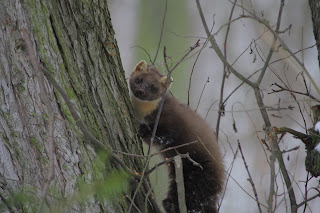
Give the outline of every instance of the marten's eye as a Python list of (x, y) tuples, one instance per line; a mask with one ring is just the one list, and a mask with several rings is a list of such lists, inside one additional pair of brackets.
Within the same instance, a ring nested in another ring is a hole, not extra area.
[(142, 83), (142, 79), (137, 78), (135, 81), (136, 84), (141, 84)]
[(153, 85), (152, 84), (150, 88), (151, 92), (155, 92), (156, 90), (155, 86)]

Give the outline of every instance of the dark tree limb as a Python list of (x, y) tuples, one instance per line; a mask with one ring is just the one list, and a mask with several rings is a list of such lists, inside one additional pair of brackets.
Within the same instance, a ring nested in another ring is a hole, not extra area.
[(320, 11), (320, 1), (318, 0), (309, 0), (309, 5), (311, 10), (311, 14), (313, 23), (313, 29), (316, 42), (318, 51), (318, 57), (319, 67), (320, 65)]
[(304, 144), (309, 144), (311, 140), (312, 140), (310, 136), (303, 133), (299, 132), (287, 127), (282, 127), (278, 128), (275, 128), (275, 131), (278, 133), (289, 133), (293, 135), (297, 138), (301, 140)]

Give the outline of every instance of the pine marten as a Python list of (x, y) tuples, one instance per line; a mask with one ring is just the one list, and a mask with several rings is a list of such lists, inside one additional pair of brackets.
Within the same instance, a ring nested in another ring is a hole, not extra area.
[[(153, 144), (162, 150), (195, 141), (199, 141), (198, 142), (175, 149), (170, 150), (162, 153), (163, 158), (169, 158), (174, 157), (178, 153), (183, 154), (188, 153), (192, 159), (202, 166), (196, 166), (188, 158), (183, 158), (183, 170), (185, 193), (185, 199), (188, 213), (217, 213), (218, 194), (222, 191), (224, 180), (224, 172), (221, 155), (215, 135), (205, 121), (199, 115), (177, 100), (169, 93), (167, 93), (156, 132), (156, 137)], [(139, 134), (146, 143), (150, 143), (153, 128), (161, 99), (165, 92), (165, 84), (167, 77), (163, 75), (153, 67), (149, 65), (143, 60), (137, 64), (130, 77), (130, 82), (131, 98), (136, 117), (140, 124)], [(175, 180), (175, 171), (174, 162), (170, 162), (168, 167), (169, 171), (170, 182), (168, 196), (162, 203), (167, 213), (179, 213), (177, 186)]]

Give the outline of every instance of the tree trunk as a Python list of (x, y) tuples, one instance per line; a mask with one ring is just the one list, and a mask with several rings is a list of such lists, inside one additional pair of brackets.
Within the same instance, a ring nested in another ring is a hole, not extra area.
[[(106, 1), (39, 0), (0, 0), (0, 147), (0, 212), (47, 212), (49, 207), (60, 205), (62, 201), (74, 196), (83, 182), (92, 183), (101, 174), (107, 175), (114, 171), (111, 166), (105, 166), (106, 172), (95, 173), (93, 168), (97, 152), (83, 135), (61, 96), (44, 77), (37, 64), (45, 66), (66, 92), (80, 116), (89, 130), (98, 140), (110, 145), (116, 150), (132, 153), (141, 154), (142, 150), (141, 143), (135, 136), (135, 126), (125, 78)], [(64, 212), (125, 212), (127, 208), (126, 200), (121, 195), (112, 198), (112, 202), (93, 196), (80, 205), (76, 198), (72, 199), (71, 205), (66, 205)], [(143, 164), (140, 160), (122, 156), (121, 157), (128, 167), (140, 172)], [(144, 197), (141, 192), (135, 200), (135, 205), (142, 209), (144, 205)], [(44, 197), (45, 207), (41, 208), (41, 197)], [(50, 183), (46, 194), (46, 183)], [(128, 198), (132, 195), (128, 192)], [(50, 169), (53, 173), (51, 178)]]
[(317, 42), (318, 56), (319, 66), (320, 64), (320, 0), (309, 0), (309, 3), (311, 10), (313, 24), (313, 28), (316, 42)]

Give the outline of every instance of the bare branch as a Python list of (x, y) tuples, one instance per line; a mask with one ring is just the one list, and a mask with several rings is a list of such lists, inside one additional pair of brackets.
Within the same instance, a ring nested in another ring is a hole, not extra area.
[(282, 14), (283, 9), (284, 5), (284, 0), (281, 0), (280, 5), (280, 7), (278, 15), (277, 23), (275, 32), (272, 44), (265, 62), (259, 77), (256, 83), (258, 84), (256, 85), (260, 85), (261, 82), (269, 65), (269, 63), (273, 54), (274, 50), (278, 35), (278, 33), (280, 26)]
[(180, 212), (187, 212), (186, 204), (185, 199), (185, 191), (184, 184), (183, 169), (183, 165), (182, 160), (180, 155), (176, 155), (174, 158), (175, 171), (176, 177), (175, 179), (177, 186), (178, 201), (179, 207)]
[[(151, 157), (161, 154), (164, 152), (166, 152), (173, 149), (177, 149), (182, 147), (190, 145), (198, 142), (198, 140), (194, 141), (187, 143), (164, 149), (159, 152), (151, 154)], [(113, 152), (129, 156), (143, 158), (147, 158), (148, 156), (143, 155), (139, 155), (131, 153), (124, 152), (115, 150), (113, 150)]]
[(130, 202), (128, 203), (133, 203), (133, 205), (137, 211), (138, 213), (142, 213), (138, 207), (139, 206), (135, 206), (137, 205), (135, 204), (133, 199), (132, 199), (127, 195), (125, 195), (125, 198)]
[(201, 99), (203, 95), (203, 93), (207, 84), (207, 83), (211, 82), (209, 80), (209, 76), (207, 79), (207, 80), (204, 85), (199, 98), (198, 103), (196, 107), (195, 112), (197, 111), (201, 101)]
[[(239, 149), (237, 148), (233, 155), (233, 159), (231, 163), (230, 164), (229, 168), (227, 169), (226, 174), (227, 178), (226, 176), (225, 186), (221, 197), (221, 201), (218, 205), (218, 209), (220, 209), (221, 206), (224, 199), (224, 198), (226, 191), (226, 186), (228, 185), (230, 178), (231, 174), (234, 164), (235, 161), (237, 156), (238, 152)], [(231, 146), (229, 142), (230, 148)]]
[(292, 28), (292, 24), (291, 23), (288, 27), (283, 30), (279, 31), (281, 30), (278, 30), (278, 34), (281, 34), (287, 32), (285, 31), (289, 31), (289, 36), (290, 34), (290, 32)]
[(300, 147), (301, 146), (296, 146), (292, 148), (287, 150), (283, 150), (282, 153), (282, 154), (287, 153), (289, 152), (298, 150)]
[(308, 202), (318, 197), (320, 197), (320, 193), (317, 194), (311, 197), (297, 205), (297, 209), (298, 208), (304, 205)]
[(148, 51), (143, 47), (139, 45), (135, 45), (131, 47), (134, 48), (136, 47), (142, 49), (147, 55), (149, 59), (150, 63), (153, 63), (150, 55)]
[(249, 177), (248, 181), (249, 181), (253, 189), (253, 190), (256, 200), (257, 205), (260, 213), (262, 213), (262, 210), (261, 209), (259, 200), (256, 188), (249, 170), (245, 158), (243, 154), (241, 145), (239, 139), (238, 142), (238, 147), (240, 151), (243, 161), (245, 168)]
[[(305, 50), (311, 49), (317, 45), (315, 44), (314, 44), (310, 46), (296, 51), (292, 53), (295, 54), (299, 53)], [(280, 59), (275, 60), (270, 63), (270, 65), (286, 59), (291, 57), (293, 56), (289, 54), (288, 56), (280, 58)]]
[(208, 42), (207, 37), (206, 40), (200, 50), (193, 65), (190, 76), (189, 77), (188, 91), (187, 102), (187, 106), (191, 105), (190, 104), (190, 99), (191, 83), (192, 77), (194, 72), (195, 66), (199, 58), (201, 53), (202, 53), (202, 51), (206, 46)]
[(194, 141), (183, 144), (177, 146), (171, 147), (164, 149), (157, 153), (152, 154), (151, 156), (154, 156), (160, 154), (164, 152), (166, 152), (173, 149), (177, 149), (182, 147), (192, 145), (190, 144), (198, 143), (198, 140)]
[[(223, 73), (222, 82), (220, 90), (219, 109), (217, 121), (216, 128), (216, 136), (217, 140), (219, 139), (219, 135), (220, 121), (221, 118), (224, 113), (225, 104), (223, 103), (224, 95), (224, 88), (226, 79), (228, 75), (228, 73), (226, 65), (224, 63), (223, 69)], [(225, 37), (224, 46), (224, 56), (227, 61), (227, 45), (228, 37), (230, 29), (231, 22), (230, 22), (232, 18), (234, 10), (237, 0), (235, 0), (230, 12), (229, 21)]]
[(167, 11), (168, 0), (166, 0), (165, 3), (165, 9), (163, 18), (161, 28), (160, 36), (158, 45), (156, 53), (153, 61), (152, 62), (153, 66), (154, 65), (158, 55), (158, 51), (159, 52), (162, 39), (163, 35), (163, 31), (165, 24), (165, 22)]
[(299, 139), (305, 144), (311, 144), (311, 141), (312, 139), (310, 135), (302, 134), (304, 133), (299, 132), (287, 127), (282, 127), (278, 128), (274, 128), (274, 132), (275, 131), (278, 133), (286, 133), (286, 132), (291, 134), (295, 136), (295, 137)]
[[(170, 162), (174, 161), (174, 157), (170, 157), (172, 158), (167, 158), (163, 161), (157, 164), (153, 167), (147, 171), (145, 172), (145, 176), (147, 176), (151, 174), (154, 170), (161, 166)], [(182, 157), (180, 158), (186, 158), (191, 162), (192, 162), (194, 166), (197, 166), (202, 169), (204, 168), (197, 162), (192, 159), (189, 155), (189, 153), (185, 153), (187, 154), (178, 154)]]
[(187, 154), (180, 154), (181, 157), (184, 157), (188, 159), (193, 165), (193, 166), (197, 166), (198, 167), (202, 170), (203, 170), (203, 168), (200, 163), (197, 162), (190, 157), (189, 153), (185, 153)]
[(268, 93), (269, 94), (276, 93), (284, 91), (289, 91), (287, 92), (303, 95), (309, 97), (315, 101), (319, 102), (320, 104), (320, 100), (319, 100), (310, 94), (308, 90), (306, 93), (304, 93), (297, 91), (292, 90), (288, 88), (286, 88), (276, 83), (272, 83), (274, 84), (271, 84), (271, 86), (276, 86), (280, 89), (272, 89), (272, 92)]

